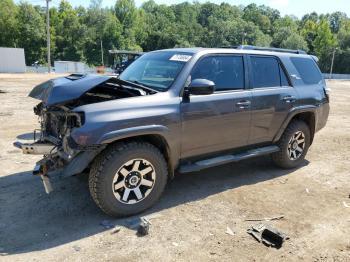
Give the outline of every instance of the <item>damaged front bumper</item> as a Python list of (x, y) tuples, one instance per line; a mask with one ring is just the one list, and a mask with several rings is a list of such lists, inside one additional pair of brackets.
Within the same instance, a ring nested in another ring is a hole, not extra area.
[(17, 141), (13, 143), (14, 146), (22, 150), (23, 154), (45, 155), (56, 153), (56, 147), (54, 144), (50, 143), (39, 142), (29, 143), (22, 143), (18, 141)]
[(36, 176), (40, 176), (44, 186), (45, 190), (48, 194), (54, 190), (50, 182), (50, 177), (53, 176), (58, 175), (62, 177), (68, 177), (82, 173), (89, 166), (92, 161), (105, 147), (104, 145), (92, 147), (85, 150), (76, 150), (69, 148), (69, 153), (65, 152), (62, 146), (58, 146), (50, 142), (43, 140), (39, 140), (32, 143), (24, 143), (17, 141), (13, 143), (14, 146), (21, 149), (24, 154), (43, 155), (44, 157), (36, 163), (32, 173)]
[[(23, 154), (45, 155), (56, 153), (56, 147), (54, 144), (50, 143), (35, 142), (33, 143), (22, 143), (18, 141), (16, 141), (13, 145), (18, 148), (22, 150)], [(49, 178), (46, 165), (39, 164), (37, 163), (34, 168), (33, 171), (33, 175), (40, 176), (44, 186), (46, 194), (47, 193), (48, 194), (53, 191)]]

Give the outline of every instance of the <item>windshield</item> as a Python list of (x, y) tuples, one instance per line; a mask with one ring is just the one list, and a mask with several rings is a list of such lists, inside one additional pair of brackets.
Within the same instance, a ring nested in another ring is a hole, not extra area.
[(118, 77), (122, 80), (131, 82), (149, 87), (154, 89), (158, 91), (164, 91), (168, 89), (172, 84), (186, 63), (186, 62), (190, 60), (193, 54), (189, 53), (172, 51), (163, 51), (150, 53), (145, 54), (138, 59), (134, 62)]

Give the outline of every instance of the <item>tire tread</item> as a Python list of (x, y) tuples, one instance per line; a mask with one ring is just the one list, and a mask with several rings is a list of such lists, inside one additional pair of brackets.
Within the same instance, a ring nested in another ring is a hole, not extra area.
[[(275, 164), (280, 167), (286, 169), (292, 168), (298, 165), (304, 158), (307, 152), (310, 145), (310, 131), (309, 127), (304, 121), (300, 120), (293, 120), (287, 127), (284, 132), (277, 144), (280, 148), (281, 150), (277, 152), (272, 154), (272, 159)], [(308, 130), (308, 133), (304, 135), (306, 140), (305, 143), (305, 148), (303, 153), (304, 155), (300, 158), (295, 161), (296, 162), (291, 162), (288, 157), (284, 151), (285, 146), (289, 143), (289, 140), (292, 134), (293, 135), (296, 131), (297, 130), (303, 129)], [(291, 164), (291, 163), (295, 163), (296, 164)]]
[[(153, 145), (149, 143), (143, 142), (130, 142), (126, 143), (117, 143), (113, 144), (108, 147), (96, 157), (94, 161), (90, 170), (89, 181), (89, 187), (90, 193), (93, 199), (96, 204), (102, 211), (111, 216), (123, 216), (123, 214), (118, 214), (112, 211), (107, 207), (106, 203), (101, 194), (103, 189), (102, 183), (103, 177), (103, 171), (105, 166), (108, 162), (111, 159), (117, 154), (125, 153), (125, 151), (133, 150), (143, 148), (153, 151), (157, 155), (159, 159), (161, 164), (164, 165), (164, 170), (168, 170), (166, 162), (164, 157), (162, 153)], [(163, 193), (164, 189), (163, 187), (161, 194)], [(165, 174), (167, 176), (169, 175)]]

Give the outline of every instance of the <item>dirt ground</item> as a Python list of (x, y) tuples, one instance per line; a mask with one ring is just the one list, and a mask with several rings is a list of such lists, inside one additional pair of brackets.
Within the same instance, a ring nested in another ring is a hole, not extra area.
[[(188, 175), (178, 175), (168, 186), (161, 200), (153, 208), (142, 215), (155, 214), (148, 236), (138, 237), (134, 229), (130, 229), (126, 226), (134, 218), (114, 219), (103, 214), (95, 205), (89, 195), (87, 184), (75, 177), (63, 179), (53, 178), (54, 192), (46, 196), (39, 178), (31, 176), (31, 171), (38, 157), (25, 155), (11, 145), (17, 135), (28, 133), (39, 126), (31, 108), (38, 102), (26, 96), (33, 86), (53, 76), (29, 74), (9, 75), (0, 75), (0, 106), (0, 261), (193, 261), (350, 261), (350, 81), (332, 81), (327, 84), (332, 88), (330, 117), (326, 128), (317, 133), (304, 165), (297, 169), (285, 171), (273, 166), (269, 156), (224, 166)], [(247, 228), (258, 222), (249, 222), (244, 219), (269, 217), (284, 214), (284, 219), (266, 222), (284, 232), (290, 237), (280, 249), (269, 248), (258, 242), (246, 233)], [(111, 229), (106, 229), (99, 224), (105, 220), (122, 227), (119, 233), (111, 234)], [(228, 226), (235, 232), (233, 236), (225, 233)], [(21, 139), (30, 139), (30, 135), (21, 135)]]

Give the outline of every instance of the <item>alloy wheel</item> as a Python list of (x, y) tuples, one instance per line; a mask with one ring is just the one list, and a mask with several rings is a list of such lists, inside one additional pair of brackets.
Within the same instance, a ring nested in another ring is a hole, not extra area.
[(156, 175), (154, 167), (149, 161), (139, 158), (141, 159), (133, 159), (123, 164), (118, 170), (114, 177), (112, 187), (113, 193), (116, 199), (124, 204), (134, 204), (139, 202), (146, 198), (150, 193), (155, 185)]
[(294, 133), (289, 141), (287, 150), (289, 159), (292, 160), (296, 160), (303, 154), (305, 146), (305, 135), (302, 131), (298, 131)]

